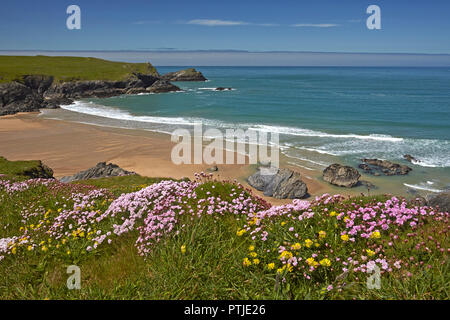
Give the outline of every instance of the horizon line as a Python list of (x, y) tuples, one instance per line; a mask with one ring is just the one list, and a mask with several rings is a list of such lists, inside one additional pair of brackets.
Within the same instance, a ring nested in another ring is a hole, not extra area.
[(408, 52), (356, 52), (341, 51), (343, 52), (335, 51), (294, 51), (284, 50), (276, 51), (278, 50), (256, 51), (251, 50), (229, 49), (195, 49), (191, 50), (177, 49), (150, 49), (114, 50), (90, 50), (86, 49), (70, 50), (35, 49), (0, 49), (0, 52), (131, 52), (150, 53), (154, 52), (159, 53), (230, 53), (297, 53), (320, 54), (355, 54), (370, 55), (368, 54), (377, 55), (421, 55), (444, 56), (450, 56), (450, 53), (424, 53), (416, 52), (412, 53)]

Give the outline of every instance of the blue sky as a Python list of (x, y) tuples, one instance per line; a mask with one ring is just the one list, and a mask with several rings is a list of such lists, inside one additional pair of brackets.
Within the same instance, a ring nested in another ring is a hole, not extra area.
[[(384, 1), (318, 0), (312, 1), (220, 0), (190, 0), (102, 1), (98, 0), (44, 1), (2, 0), (0, 15), (0, 50), (194, 50), (302, 51), (327, 52), (422, 53), (450, 53), (450, 0), (427, 1), (407, 0)], [(66, 7), (71, 4), (79, 5), (82, 13), (82, 30), (68, 30), (66, 26)], [(372, 3), (381, 7), (382, 30), (367, 30), (366, 25), (366, 9)]]

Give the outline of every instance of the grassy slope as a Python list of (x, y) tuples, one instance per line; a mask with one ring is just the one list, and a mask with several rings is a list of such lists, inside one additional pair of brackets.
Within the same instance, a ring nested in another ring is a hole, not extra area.
[(94, 58), (72, 57), (27, 56), (0, 56), (0, 82), (8, 82), (14, 80), (20, 80), (23, 75), (49, 75), (54, 76), (55, 80), (59, 82), (77, 80), (125, 80), (134, 72), (146, 74), (156, 74), (156, 69), (149, 63), (127, 63), (110, 61)]
[[(137, 253), (135, 242), (138, 232), (134, 231), (90, 254), (71, 246), (72, 252), (70, 256), (38, 252), (20, 252), (0, 262), (0, 299), (7, 299), (230, 299), (321, 299), (325, 298), (340, 299), (426, 299), (435, 298), (448, 299), (448, 263), (443, 264), (438, 251), (416, 257), (424, 260), (432, 267), (429, 272), (423, 267), (410, 267), (415, 277), (405, 278), (400, 272), (382, 276), (382, 290), (368, 290), (365, 285), (366, 279), (350, 278), (345, 280), (348, 284), (341, 292), (323, 293), (320, 288), (324, 285), (293, 278), (284, 284), (264, 267), (264, 263), (248, 268), (242, 267), (242, 259), (248, 255), (250, 245), (255, 245), (258, 252), (260, 244), (247, 236), (236, 236), (236, 232), (245, 224), (245, 217), (231, 214), (220, 216), (203, 216), (192, 221), (189, 215), (181, 216), (182, 224), (186, 225), (178, 236), (167, 236), (145, 259)], [(160, 180), (136, 176), (129, 176), (85, 181), (58, 187), (57, 191), (40, 186), (10, 196), (0, 190), (0, 238), (16, 233), (22, 224), (19, 215), (23, 208), (41, 208), (55, 212), (66, 204), (70, 207), (69, 195), (96, 187), (103, 187), (112, 191), (110, 196), (97, 202), (95, 210), (105, 211), (111, 200), (120, 194), (138, 190)], [(226, 199), (234, 185), (220, 182), (206, 182), (196, 191), (200, 199), (207, 198), (207, 191)], [(445, 232), (447, 226), (431, 222), (426, 225), (425, 232), (415, 238), (415, 242), (426, 241), (429, 234), (435, 236), (445, 247), (448, 243)], [(66, 286), (66, 267), (72, 264), (80, 266), (82, 273), (82, 290), (68, 290)], [(406, 261), (413, 253), (412, 243), (405, 243), (406, 233), (398, 232), (400, 238), (390, 251)], [(285, 242), (284, 219), (273, 219), (270, 229), (279, 232), (279, 239)], [(317, 220), (315, 225), (307, 226), (305, 232), (313, 228), (315, 232), (324, 227), (322, 220)], [(361, 197), (351, 200), (359, 203), (384, 200), (380, 197), (376, 199)], [(367, 247), (359, 245), (343, 247), (338, 250), (360, 250)], [(179, 249), (186, 245), (186, 253)]]

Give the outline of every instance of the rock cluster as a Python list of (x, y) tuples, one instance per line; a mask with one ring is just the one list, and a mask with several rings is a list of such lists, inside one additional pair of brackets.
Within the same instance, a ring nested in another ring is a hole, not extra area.
[(308, 190), (306, 184), (302, 181), (300, 173), (287, 169), (278, 169), (275, 174), (268, 175), (263, 171), (259, 169), (256, 173), (249, 177), (247, 181), (251, 186), (260, 191), (263, 191), (264, 195), (280, 199), (298, 199), (308, 197)]
[(136, 173), (127, 171), (112, 163), (106, 164), (106, 162), (101, 162), (94, 167), (84, 171), (82, 171), (72, 176), (67, 176), (60, 179), (60, 181), (66, 183), (81, 180), (103, 178), (108, 177), (121, 176), (132, 175)]
[(383, 174), (387, 176), (398, 175), (406, 175), (413, 169), (405, 165), (402, 165), (385, 160), (373, 159), (362, 159), (363, 164), (360, 164), (359, 167), (367, 173), (374, 175), (379, 175)]
[(359, 181), (360, 175), (356, 169), (349, 166), (344, 166), (336, 163), (327, 167), (323, 172), (323, 179), (331, 184), (342, 187), (352, 187), (357, 185)]

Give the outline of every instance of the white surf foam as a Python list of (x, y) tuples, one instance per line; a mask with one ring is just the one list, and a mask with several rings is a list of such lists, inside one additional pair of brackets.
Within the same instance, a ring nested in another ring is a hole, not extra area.
[(307, 129), (288, 127), (279, 126), (261, 125), (256, 125), (252, 129), (261, 131), (272, 132), (289, 135), (300, 136), (317, 137), (332, 138), (355, 139), (370, 140), (385, 141), (396, 142), (400, 142), (404, 140), (403, 138), (393, 137), (389, 135), (372, 134), (368, 135), (346, 134), (333, 134)]
[(404, 183), (402, 183), (406, 186), (410, 188), (416, 189), (418, 190), (427, 191), (435, 193), (439, 193), (444, 191), (445, 190), (431, 188), (418, 184), (420, 185), (416, 185)]
[(87, 103), (80, 101), (76, 101), (70, 105), (61, 106), (61, 108), (67, 110), (84, 114), (92, 115), (100, 117), (109, 118), (119, 120), (133, 121), (153, 123), (161, 124), (190, 125), (201, 122), (201, 120), (176, 117), (165, 117), (143, 116), (136, 116), (132, 115), (125, 111), (115, 108), (105, 106), (101, 105), (96, 105), (91, 103)]

